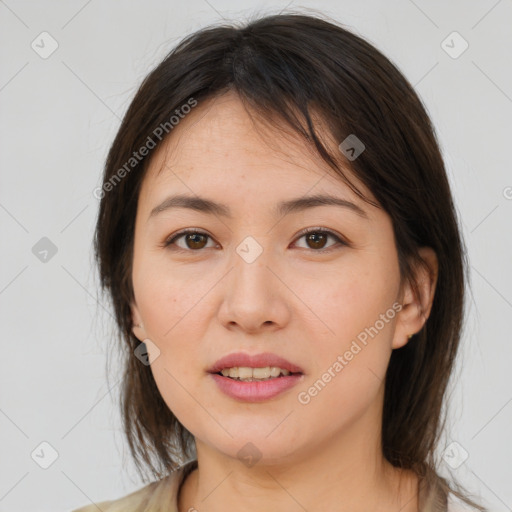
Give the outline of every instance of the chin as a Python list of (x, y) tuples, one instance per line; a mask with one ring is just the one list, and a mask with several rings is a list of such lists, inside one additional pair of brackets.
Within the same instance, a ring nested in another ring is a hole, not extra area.
[(222, 453), (231, 458), (239, 461), (248, 467), (258, 465), (275, 466), (285, 464), (291, 464), (298, 455), (298, 450), (301, 445), (288, 434), (274, 432), (268, 435), (275, 426), (269, 429), (266, 424), (263, 426), (253, 422), (250, 428), (243, 430), (233, 428), (229, 431), (233, 434), (233, 439), (224, 434), (221, 439), (211, 439), (207, 440), (207, 444), (214, 449)]

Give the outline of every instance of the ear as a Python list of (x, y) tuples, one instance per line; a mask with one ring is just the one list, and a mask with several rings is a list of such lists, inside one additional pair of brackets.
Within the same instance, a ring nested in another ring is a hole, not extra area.
[(409, 336), (415, 334), (421, 330), (429, 317), (434, 297), (438, 275), (438, 262), (436, 253), (431, 247), (421, 247), (419, 250), (420, 257), (426, 262), (428, 269), (418, 264), (415, 270), (415, 275), (418, 288), (418, 295), (415, 294), (410, 282), (405, 283), (401, 293), (401, 299), (402, 309), (398, 312), (392, 347), (393, 349), (402, 347), (409, 342)]
[(131, 311), (132, 325), (132, 331), (137, 338), (142, 342), (146, 337), (143, 323), (141, 318), (140, 313), (136, 304), (135, 301), (132, 301), (130, 307)]

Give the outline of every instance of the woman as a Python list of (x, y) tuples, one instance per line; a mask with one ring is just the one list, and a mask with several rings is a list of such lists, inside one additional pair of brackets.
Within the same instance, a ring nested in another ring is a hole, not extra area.
[(373, 46), (336, 23), (312, 16), (286, 13), (257, 19), (240, 28), (228, 26), (209, 27), (186, 38), (146, 77), (129, 108), (108, 155), (102, 187), (94, 193), (101, 199), (95, 242), (102, 286), (111, 298), (126, 356), (122, 405), (126, 437), (142, 478), (146, 466), (156, 480), (130, 495), (80, 509), (112, 511), (215, 511), (235, 507), (245, 511), (454, 511), (454, 496), (483, 511), (459, 486), (439, 476), (434, 455), (443, 423), (443, 400), (459, 344), (467, 263), (444, 165), (430, 119), (414, 90), (397, 68)]

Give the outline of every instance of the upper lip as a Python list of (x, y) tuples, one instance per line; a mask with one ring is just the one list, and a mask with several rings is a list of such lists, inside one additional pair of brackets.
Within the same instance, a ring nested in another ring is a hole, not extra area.
[(240, 352), (228, 354), (217, 361), (208, 369), (208, 373), (217, 373), (226, 368), (241, 367), (261, 368), (266, 367), (277, 367), (288, 370), (292, 373), (303, 373), (303, 370), (298, 366), (277, 355), (270, 353), (263, 353), (252, 355)]

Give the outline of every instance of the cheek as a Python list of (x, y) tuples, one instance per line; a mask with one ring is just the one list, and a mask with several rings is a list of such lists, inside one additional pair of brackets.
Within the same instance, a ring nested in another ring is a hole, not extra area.
[[(199, 311), (193, 307), (197, 301), (194, 296), (180, 292), (175, 283), (172, 287), (161, 280), (153, 285), (147, 282), (147, 294), (141, 290), (141, 313), (145, 319), (145, 323), (147, 335), (156, 345), (159, 351), (158, 356), (151, 362), (151, 371), (160, 394), (167, 406), (184, 426), (194, 433), (196, 419), (198, 412), (196, 404), (190, 396), (197, 396), (196, 389), (198, 374), (204, 369), (197, 364), (201, 359), (200, 346), (194, 341), (200, 338), (198, 323), (194, 321), (194, 317)], [(201, 398), (201, 403), (205, 408), (204, 398)]]
[[(326, 327), (325, 332), (315, 343), (312, 361), (313, 370), (306, 384), (301, 389), (312, 399), (306, 409), (312, 410), (318, 407), (318, 413), (334, 418), (343, 410), (353, 418), (374, 400), (382, 385), (390, 357), (396, 312), (393, 306), (398, 288), (399, 276), (397, 267), (382, 259), (371, 258), (364, 261), (360, 258), (349, 262), (347, 257), (346, 265), (337, 273), (331, 273), (330, 279), (324, 279), (309, 287), (310, 306)], [(310, 335), (314, 336), (313, 328)]]
[[(318, 318), (322, 320), (329, 341), (334, 342), (339, 350), (359, 336), (360, 341), (365, 341), (365, 332), (369, 338), (368, 329), (376, 327), (382, 339), (388, 336), (394, 323), (395, 311), (392, 307), (397, 296), (399, 281), (398, 269), (384, 259), (355, 257), (351, 260), (347, 259), (342, 268), (333, 272), (326, 278), (308, 282), (308, 286), (301, 291), (302, 295), (308, 298), (307, 302)], [(332, 346), (332, 342), (325, 345)]]
[(175, 269), (171, 272), (162, 262), (145, 260), (144, 265), (134, 266), (133, 283), (138, 309), (144, 321), (146, 336), (159, 348), (158, 356), (151, 362), (151, 370), (160, 393), (166, 404), (186, 427), (190, 428), (187, 419), (192, 417), (193, 405), (190, 392), (194, 394), (198, 373), (204, 370), (198, 366), (198, 361), (202, 361), (200, 347), (196, 341), (203, 337), (202, 324), (197, 318), (206, 318), (207, 292), (213, 285), (209, 280), (197, 279), (193, 282)]
[(208, 279), (187, 278), (177, 269), (170, 269), (156, 261), (150, 264), (146, 263), (134, 272), (134, 288), (138, 308), (145, 323), (149, 336), (166, 343), (174, 337), (175, 332), (179, 331), (185, 321), (189, 326), (194, 325), (193, 318), (200, 314), (201, 302), (211, 286)]
[(378, 301), (373, 302), (355, 294), (347, 301), (335, 308), (330, 301), (330, 309), (326, 319), (337, 335), (328, 339), (318, 340), (311, 359), (312, 370), (304, 384), (298, 391), (303, 393), (299, 407), (311, 436), (321, 428), (325, 434), (353, 423), (366, 414), (376, 414), (374, 421), (379, 421), (377, 405), (384, 388), (384, 381), (391, 354), (391, 341), (393, 329), (393, 320), (376, 325), (382, 329), (376, 329), (374, 325), (381, 311), (386, 311)]

